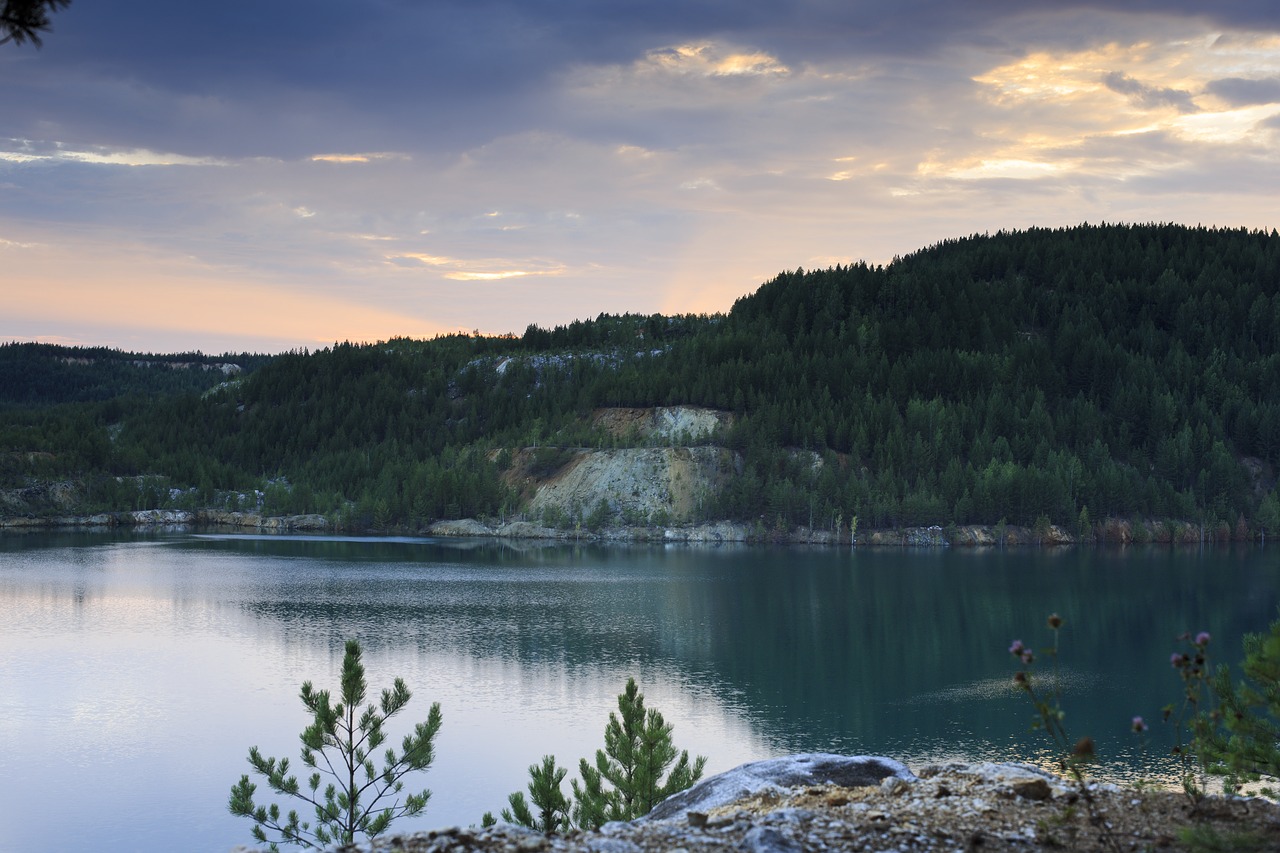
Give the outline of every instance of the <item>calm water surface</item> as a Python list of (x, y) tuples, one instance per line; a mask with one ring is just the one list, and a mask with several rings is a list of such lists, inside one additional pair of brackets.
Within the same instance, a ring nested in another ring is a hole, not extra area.
[(362, 640), (371, 689), (401, 675), (416, 694), (391, 736), (394, 742), (438, 700), (445, 716), (434, 768), (420, 780), (435, 792), (423, 818), (397, 825), (405, 829), (474, 823), (526, 783), (525, 768), (548, 752), (571, 767), (602, 744), (604, 725), (629, 674), (675, 727), (676, 745), (709, 756), (709, 773), (762, 757), (813, 750), (891, 755), (915, 764), (946, 758), (1045, 760), (1026, 701), (1009, 688), (1011, 639), (1048, 644), (1044, 616), (1055, 610), (1066, 618), (1062, 655), (1069, 729), (1097, 737), (1110, 774), (1123, 779), (1165, 774), (1166, 733), (1156, 727), (1144, 752), (1126, 731), (1134, 713), (1154, 720), (1179, 691), (1167, 659), (1181, 631), (1209, 629), (1220, 660), (1238, 662), (1241, 633), (1263, 629), (1275, 617), (1280, 583), (1280, 549), (987, 551), (545, 547), (483, 542), (176, 535), (126, 536), (0, 536), (0, 847), (17, 850), (222, 851), (250, 840), (249, 821), (228, 815), (225, 801), (252, 745), (297, 764), (298, 734), (307, 721), (296, 692), (304, 679), (335, 688), (345, 637)]

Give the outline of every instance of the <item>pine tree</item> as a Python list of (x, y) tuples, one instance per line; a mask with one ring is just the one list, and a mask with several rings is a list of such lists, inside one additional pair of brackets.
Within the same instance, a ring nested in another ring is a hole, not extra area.
[(1220, 666), (1210, 679), (1218, 700), (1217, 713), (1202, 710), (1197, 721), (1193, 748), (1209, 772), (1224, 776), (1228, 792), (1238, 792), (1242, 784), (1262, 781), (1260, 792), (1264, 796), (1276, 798), (1280, 774), (1280, 620), (1271, 623), (1268, 633), (1247, 634), (1242, 641), (1246, 656), (1241, 668), (1244, 679), (1233, 683), (1229, 668)]
[[(426, 771), (434, 760), (433, 741), (443, 722), (438, 702), (432, 705), (427, 719), (404, 737), (400, 756), (391, 747), (384, 752), (384, 767), (379, 771), (371, 757), (386, 740), (383, 725), (406, 706), (412, 695), (402, 679), (396, 677), (393, 688), (383, 690), (379, 707), (371, 703), (361, 711), (367, 688), (359, 643), (353, 639), (346, 642), (341, 679), (341, 702), (331, 705), (329, 690), (315, 691), (310, 680), (304, 683), (299, 696), (314, 720), (300, 735), (302, 763), (313, 771), (304, 790), (289, 772), (289, 759), (264, 758), (255, 745), (249, 752), (249, 762), (275, 792), (302, 800), (314, 808), (316, 824), (300, 820), (297, 810), (290, 810), (284, 819), (279, 805), (259, 806), (252, 801), (256, 786), (246, 774), (232, 788), (228, 807), (233, 814), (254, 819), (253, 837), (276, 851), (280, 842), (311, 848), (354, 843), (357, 833), (372, 838), (384, 831), (396, 817), (417, 815), (423, 811), (432, 792), (408, 793), (401, 802), (402, 777), (413, 771)], [(322, 777), (333, 779), (321, 792)], [(278, 837), (268, 839), (268, 830)]]
[(570, 803), (563, 793), (560, 786), (567, 773), (567, 769), (557, 767), (554, 756), (545, 755), (540, 766), (536, 764), (529, 766), (530, 781), (528, 787), (533, 806), (539, 810), (536, 818), (522, 792), (513, 792), (508, 799), (511, 809), (503, 809), (502, 817), (506, 822), (517, 824), (550, 835), (570, 828)]
[(605, 732), (605, 749), (596, 751), (594, 767), (585, 758), (580, 761), (581, 785), (577, 779), (571, 783), (574, 795), (573, 818), (577, 826), (586, 829), (594, 829), (609, 821), (627, 821), (646, 814), (663, 799), (689, 787), (701, 778), (707, 758), (700, 756), (691, 764), (687, 750), (677, 753), (671, 739), (672, 727), (656, 709), (647, 709), (634, 679), (628, 679), (625, 690), (618, 698), (618, 714), (611, 713)]

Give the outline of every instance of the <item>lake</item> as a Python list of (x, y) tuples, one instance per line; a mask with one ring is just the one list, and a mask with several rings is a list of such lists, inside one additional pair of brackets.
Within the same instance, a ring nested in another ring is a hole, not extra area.
[[(415, 697), (388, 729), (393, 743), (438, 700), (445, 718), (432, 770), (417, 778), (434, 792), (424, 817), (395, 824), (405, 830), (475, 823), (528, 781), (525, 768), (549, 752), (571, 768), (603, 744), (603, 729), (629, 675), (673, 726), (676, 746), (708, 757), (709, 774), (758, 758), (804, 751), (889, 755), (913, 765), (954, 758), (1048, 761), (1028, 701), (1010, 687), (1012, 639), (1040, 648), (1052, 641), (1044, 619), (1053, 610), (1063, 615), (1061, 667), (1068, 730), (1097, 738), (1107, 779), (1172, 778), (1159, 708), (1179, 697), (1180, 683), (1167, 662), (1180, 632), (1210, 630), (1216, 660), (1238, 664), (1242, 633), (1263, 630), (1277, 616), (1280, 548), (939, 550), (566, 546), (499, 541), (157, 534), (17, 534), (0, 538), (0, 815), (5, 847), (13, 850), (221, 851), (250, 842), (250, 821), (227, 813), (228, 790), (247, 768), (248, 747), (298, 763), (298, 735), (308, 720), (296, 693), (304, 680), (336, 690), (345, 637), (361, 639), (371, 692), (404, 677)], [(1153, 722), (1145, 749), (1127, 729), (1135, 713)]]

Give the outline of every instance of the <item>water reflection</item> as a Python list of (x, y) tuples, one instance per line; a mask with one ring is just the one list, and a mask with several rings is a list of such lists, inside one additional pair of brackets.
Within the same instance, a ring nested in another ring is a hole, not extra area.
[[(812, 750), (887, 754), (915, 763), (964, 758), (1052, 761), (1027, 729), (1032, 708), (1009, 684), (1012, 638), (1039, 647), (1050, 640), (1043, 618), (1052, 610), (1064, 615), (1062, 681), (1070, 731), (1093, 734), (1115, 778), (1169, 778), (1160, 731), (1144, 753), (1127, 732), (1134, 713), (1154, 719), (1179, 688), (1166, 662), (1175, 636), (1185, 629), (1212, 629), (1216, 651), (1234, 663), (1242, 631), (1262, 629), (1275, 615), (1277, 580), (1273, 553), (1256, 550), (899, 551), (595, 546), (419, 539), (253, 536), (66, 536), (0, 538), (0, 773), (48, 767), (0, 805), (0, 824), (48, 826), (28, 817), (69, 798), (88, 806), (67, 820), (68, 837), (108, 850), (188, 848), (193, 827), (218, 851), (247, 839), (247, 826), (223, 813), (227, 789), (244, 769), (244, 752), (256, 742), (269, 754), (292, 756), (304, 720), (295, 694), (301, 681), (334, 682), (346, 636), (360, 636), (373, 685), (400, 674), (416, 692), (409, 718), (440, 700), (446, 715), (436, 765), (426, 781), (436, 792), (422, 825), (473, 822), (524, 783), (524, 768), (548, 751), (570, 765), (600, 746), (602, 727), (627, 675), (636, 675), (648, 697), (676, 726), (677, 743), (710, 756), (712, 771), (766, 755)], [(14, 842), (38, 850), (38, 834)]]

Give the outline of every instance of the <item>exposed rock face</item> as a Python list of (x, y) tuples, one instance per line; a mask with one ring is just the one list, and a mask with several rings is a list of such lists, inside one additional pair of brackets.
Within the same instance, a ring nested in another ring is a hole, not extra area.
[(690, 519), (696, 509), (736, 472), (737, 461), (732, 453), (723, 447), (687, 447), (633, 448), (581, 452), (555, 476), (538, 486), (528, 510), (535, 515), (553, 507), (567, 514), (589, 513), (603, 501), (608, 503), (612, 511), (644, 522), (664, 512), (670, 521), (679, 523)]
[(982, 526), (964, 526), (956, 529), (952, 545), (975, 547), (984, 546), (992, 546), (998, 544), (997, 538), (990, 528)]
[(164, 526), (187, 525), (193, 522), (195, 514), (189, 511), (173, 510), (138, 510), (124, 515), (134, 526)]
[(254, 513), (238, 511), (216, 510), (205, 510), (200, 513), (199, 520), (204, 524), (229, 527), (256, 528), (262, 526), (263, 518), (259, 513)]
[(194, 525), (205, 525), (277, 531), (313, 531), (329, 529), (329, 521), (325, 516), (317, 514), (273, 517), (265, 517), (258, 514), (215, 510), (160, 510), (156, 509), (74, 516), (16, 517), (0, 518), (0, 527), (11, 528), (108, 527), (124, 527), (153, 528), (157, 527), (188, 528)]
[(864, 544), (877, 545), (901, 545), (923, 547), (942, 547), (950, 544), (940, 526), (920, 527), (886, 531), (869, 531), (863, 539)]
[[(527, 522), (512, 522), (489, 530), (487, 535), (495, 535), (518, 539), (525, 538), (529, 539), (560, 538), (567, 533), (544, 527)], [(433, 534), (437, 533), (437, 525), (432, 525), (431, 530)]]
[[(552, 447), (535, 447), (513, 450), (503, 479), (525, 497), (523, 509), (537, 520), (551, 520), (560, 527), (569, 519), (580, 521), (597, 511), (603, 502), (609, 510), (606, 520), (611, 525), (642, 526), (685, 523), (741, 469), (741, 460), (732, 452), (719, 446), (696, 445), (733, 421), (729, 413), (697, 407), (667, 407), (659, 408), (617, 408), (596, 410), (591, 424), (628, 447), (604, 449)], [(511, 530), (498, 535), (516, 535)]]
[(713, 434), (718, 428), (731, 426), (733, 420), (732, 415), (726, 412), (706, 408), (677, 406), (656, 408), (614, 408), (597, 410), (593, 416), (593, 425), (602, 428), (615, 437), (648, 440), (697, 442)]
[(745, 525), (728, 522), (716, 522), (707, 524), (670, 528), (663, 530), (663, 540), (670, 542), (683, 542), (705, 544), (716, 544), (748, 541), (748, 531)]
[(1126, 519), (1107, 519), (1102, 526), (1102, 536), (1105, 541), (1120, 544), (1130, 544), (1133, 540), (1132, 524)]
[(940, 527), (933, 528), (895, 528), (884, 530), (870, 530), (859, 534), (858, 544), (876, 546), (903, 546), (936, 547), (947, 546), (949, 543)]
[(261, 514), (235, 511), (205, 510), (195, 514), (193, 520), (201, 524), (276, 531), (315, 531), (328, 529), (330, 525), (326, 517), (319, 514), (310, 514), (290, 516), (262, 516)]
[(83, 516), (27, 517), (23, 516), (0, 518), (0, 528), (17, 529), (68, 528), (75, 527), (107, 527), (112, 526), (117, 522), (113, 515), (105, 513)]
[(58, 512), (74, 511), (74, 507), (81, 499), (81, 488), (77, 483), (65, 481), (35, 482), (25, 487), (0, 490), (0, 516), (9, 515), (20, 515), (51, 510)]
[(1041, 541), (1041, 544), (1048, 545), (1062, 545), (1071, 544), (1074, 540), (1072, 536), (1064, 529), (1056, 525), (1051, 525)]
[(588, 531), (553, 528), (522, 521), (491, 525), (472, 519), (437, 521), (426, 528), (427, 535), (449, 537), (494, 537), (519, 540), (592, 540), (612, 542), (672, 542), (715, 545), (747, 542), (748, 529), (743, 525), (725, 522), (659, 528), (641, 527), (607, 527), (597, 531)]
[(318, 514), (306, 514), (302, 515), (263, 518), (261, 525), (263, 529), (272, 530), (315, 531), (328, 529), (329, 521), (325, 516)]
[(473, 519), (463, 519), (461, 520), (449, 520), (437, 522), (428, 527), (427, 533), (434, 536), (465, 537), (488, 536), (495, 536), (495, 529)]
[(889, 758), (862, 756), (848, 757), (834, 754), (814, 753), (751, 762), (704, 780), (687, 790), (676, 794), (656, 806), (643, 820), (677, 820), (686, 818), (691, 811), (703, 813), (767, 791), (781, 795), (784, 789), (818, 785), (835, 785), (841, 787), (876, 786), (889, 777), (910, 781), (916, 778), (904, 764)]

